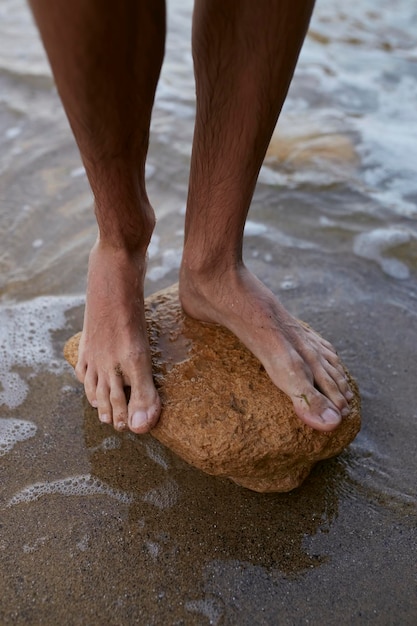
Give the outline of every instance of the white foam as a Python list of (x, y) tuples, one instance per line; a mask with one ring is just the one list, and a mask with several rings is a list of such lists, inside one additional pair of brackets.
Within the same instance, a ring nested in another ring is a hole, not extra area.
[(156, 167), (153, 165), (149, 163), (146, 163), (145, 170), (145, 174), (146, 180), (148, 180), (153, 177), (156, 171)]
[(186, 601), (185, 606), (186, 610), (192, 613), (196, 613), (201, 615), (205, 617), (209, 620), (209, 624), (215, 626), (218, 624), (223, 614), (223, 610), (219, 606), (219, 602), (216, 600), (208, 598), (203, 599), (191, 601)]
[(85, 169), (82, 165), (81, 167), (74, 168), (70, 173), (70, 177), (75, 178), (81, 177), (86, 175)]
[(382, 257), (383, 253), (395, 246), (410, 242), (412, 237), (411, 233), (403, 229), (397, 228), (380, 228), (369, 232), (361, 233), (354, 240), (353, 247), (354, 253), (358, 256), (372, 260), (378, 263), (383, 271), (388, 275), (397, 279), (405, 279), (409, 277), (410, 271), (408, 267), (402, 262), (397, 259), (388, 257)]
[(288, 188), (293, 186), (286, 175), (280, 172), (276, 171), (267, 165), (265, 162), (261, 167), (258, 179), (259, 183), (270, 186), (280, 187), (284, 187)]
[(120, 438), (119, 438), (115, 436), (111, 436), (109, 437), (104, 439), (100, 447), (105, 451), (118, 449), (120, 448), (122, 444)]
[(166, 276), (171, 270), (179, 268), (181, 263), (181, 258), (182, 254), (181, 250), (172, 249), (168, 249), (163, 252), (162, 257), (162, 264), (158, 266), (150, 268), (147, 273), (147, 278), (152, 281), (156, 281)]
[(280, 285), (281, 289), (285, 290), (289, 290), (297, 288), (299, 284), (291, 275), (285, 277), (283, 281), (281, 281)]
[(247, 220), (246, 224), (245, 225), (244, 232), (245, 236), (258, 236), (263, 234), (267, 232), (267, 226), (263, 224), (251, 221), (252, 220)]
[(114, 489), (96, 477), (88, 473), (83, 475), (76, 475), (53, 481), (40, 482), (30, 485), (17, 493), (8, 501), (8, 506), (13, 506), (18, 504), (36, 501), (47, 495), (80, 496), (102, 495), (110, 497), (124, 504), (130, 504), (133, 500), (133, 496), (126, 492)]
[(20, 420), (12, 418), (0, 418), (0, 456), (3, 456), (9, 452), (19, 442), (32, 438), (36, 433), (37, 427), (32, 421)]
[(4, 404), (10, 408), (14, 408), (23, 403), (26, 398), (29, 388), (27, 384), (20, 375), (14, 372), (3, 371), (4, 361), (3, 358), (0, 367), (0, 381), (1, 385), (0, 392), (0, 403)]
[(160, 546), (156, 543), (151, 541), (146, 541), (145, 545), (149, 553), (154, 560), (157, 558), (160, 550)]
[(99, 450), (106, 452), (112, 450), (119, 449), (122, 445), (121, 441), (118, 437), (114, 436), (109, 436), (111, 437), (106, 438), (97, 446), (90, 448), (88, 452), (93, 453)]
[(17, 137), (21, 133), (22, 129), (18, 127), (12, 127), (8, 129), (7, 129), (5, 133), (5, 137), (8, 139), (12, 139)]
[(142, 500), (160, 509), (165, 509), (173, 507), (177, 503), (179, 495), (179, 489), (177, 483), (170, 479), (169, 479), (160, 486), (147, 492), (142, 498)]
[(76, 547), (82, 552), (86, 551), (89, 547), (89, 544), (90, 538), (88, 534), (85, 534), (82, 538), (81, 540), (76, 543)]
[[(382, 206), (391, 214), (415, 217), (416, 211), (417, 179), (415, 175), (415, 164), (417, 160), (417, 144), (415, 140), (417, 85), (413, 64), (416, 57), (415, 36), (413, 29), (415, 18), (415, 5), (407, 0), (399, 0), (395, 3), (376, 3), (371, 0), (361, 0), (350, 4), (342, 19), (336, 0), (322, 0), (316, 7), (305, 44), (301, 53), (293, 86), (286, 101), (278, 126), (291, 136), (297, 136), (299, 123), (290, 125), (291, 119), (307, 120), (318, 128), (320, 134), (334, 132), (353, 139), (356, 154), (360, 157), (360, 166), (351, 168), (340, 167), (328, 159), (321, 165), (313, 159), (307, 168), (285, 174), (282, 183), (288, 187), (305, 184), (318, 185), (333, 182), (344, 181), (375, 201), (366, 211), (380, 211)], [(260, 181), (275, 185), (280, 183), (276, 173), (264, 166), (261, 170)], [(378, 20), (367, 20), (367, 8), (378, 13)], [(351, 45), (346, 40), (346, 33), (359, 43)], [(299, 88), (305, 81), (305, 90)]]
[(154, 258), (159, 252), (159, 248), (160, 236), (155, 233), (152, 236), (147, 252), (150, 259)]
[(153, 441), (146, 443), (146, 451), (149, 458), (151, 459), (161, 467), (166, 470), (169, 468), (168, 463), (164, 457), (164, 451), (156, 441)]
[(10, 408), (16, 408), (25, 400), (28, 390), (28, 386), (22, 375), (13, 370), (18, 367), (30, 368), (36, 373), (42, 370), (52, 371), (59, 373), (64, 370), (65, 362), (63, 358), (57, 359), (54, 352), (51, 334), (55, 331), (64, 327), (66, 322), (65, 311), (84, 302), (81, 297), (40, 297), (29, 302), (0, 307), (0, 404), (4, 403)]
[[(393, 89), (388, 90), (380, 89), (378, 93), (378, 115), (369, 115), (354, 120), (354, 124), (361, 134), (362, 142), (360, 149), (362, 160), (366, 167), (364, 178), (367, 185), (367, 192), (375, 198), (381, 204), (399, 214), (414, 217), (417, 213), (417, 208), (414, 202), (407, 199), (417, 194), (417, 184), (415, 174), (415, 163), (417, 163), (417, 144), (414, 133), (409, 130), (415, 126), (416, 120), (415, 104), (417, 97), (417, 81), (409, 76), (402, 76)], [(377, 76), (372, 79), (376, 82)]]

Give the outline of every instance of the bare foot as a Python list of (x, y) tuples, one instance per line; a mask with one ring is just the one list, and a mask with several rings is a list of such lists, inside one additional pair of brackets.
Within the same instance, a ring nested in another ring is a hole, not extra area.
[(295, 411), (299, 418), (314, 429), (325, 431), (333, 430), (340, 424), (342, 417), (349, 413), (349, 402), (353, 397), (342, 366), (334, 348), (312, 330), (307, 329), (288, 313), (267, 288), (243, 266), (209, 278), (197, 275), (188, 269), (183, 261), (180, 278), (180, 295), (182, 306), (187, 314), (202, 321), (218, 323), (228, 328), (241, 340), (262, 363), (275, 385), (287, 394), (293, 402)]
[[(84, 384), (87, 397), (92, 406), (97, 407), (100, 420), (104, 423), (113, 424), (117, 430), (129, 429), (137, 434), (149, 431), (157, 422), (161, 408), (160, 400), (153, 382), (151, 361), (144, 314), (143, 285), (145, 266), (145, 255), (131, 253), (121, 249), (115, 249), (97, 242), (91, 251), (89, 264), (87, 297), (82, 336), (80, 341), (78, 361), (75, 371), (78, 379)], [(125, 385), (132, 387), (128, 405), (124, 389)]]

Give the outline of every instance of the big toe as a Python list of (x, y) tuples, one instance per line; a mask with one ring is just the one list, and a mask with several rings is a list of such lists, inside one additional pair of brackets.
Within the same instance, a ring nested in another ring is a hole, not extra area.
[(322, 431), (331, 431), (337, 428), (340, 424), (342, 420), (341, 412), (322, 394), (314, 389), (306, 393), (298, 394), (292, 398), (295, 412), (301, 420), (314, 429)]
[(149, 432), (156, 424), (159, 418), (161, 410), (161, 405), (159, 397), (155, 390), (153, 394), (148, 394), (145, 398), (132, 393), (129, 404), (129, 427), (131, 431), (137, 434), (141, 434)]

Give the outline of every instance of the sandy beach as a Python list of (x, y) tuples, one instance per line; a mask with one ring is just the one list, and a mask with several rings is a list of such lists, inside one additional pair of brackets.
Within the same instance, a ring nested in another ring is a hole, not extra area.
[[(176, 625), (415, 625), (417, 618), (417, 533), (415, 359), (417, 331), (417, 292), (415, 140), (417, 82), (415, 36), (416, 12), (403, 0), (395, 13), (388, 2), (366, 1), (366, 16), (355, 4), (343, 19), (337, 2), (326, 0), (318, 5), (282, 119), (282, 141), (274, 145), (263, 169), (246, 228), (245, 262), (294, 313), (333, 343), (361, 389), (363, 425), (359, 436), (340, 457), (318, 464), (301, 488), (287, 494), (258, 494), (193, 469), (148, 435), (119, 434), (99, 423), (62, 352), (65, 341), (82, 327), (87, 254), (96, 234), (90, 191), (26, 4), (4, 0), (0, 7), (0, 201), (3, 210), (0, 219), (0, 524), (1, 624)], [(190, 1), (172, 2), (167, 56), (155, 108), (147, 177), (159, 223), (150, 248), (147, 295), (176, 282), (180, 258), (193, 117), (193, 87), (189, 49)]]

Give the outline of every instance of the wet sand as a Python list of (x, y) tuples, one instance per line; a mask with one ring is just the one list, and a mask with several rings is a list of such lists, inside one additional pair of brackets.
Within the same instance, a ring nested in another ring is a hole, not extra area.
[[(193, 469), (148, 436), (118, 434), (99, 422), (61, 353), (66, 339), (81, 329), (87, 255), (96, 233), (89, 190), (69, 130), (43, 61), (30, 74), (17, 53), (8, 60), (0, 47), (0, 86), (5, 99), (0, 105), (1, 274), (0, 291), (0, 571), (1, 577), (0, 624), (179, 624), (250, 625), (338, 624), (415, 625), (417, 618), (417, 538), (415, 358), (417, 330), (417, 258), (415, 247), (415, 194), (401, 178), (405, 195), (392, 196), (397, 173), (387, 150), (387, 187), (371, 187), (371, 142), (344, 131), (340, 164), (335, 155), (319, 164), (301, 159), (263, 170), (250, 215), (245, 246), (246, 262), (288, 307), (336, 346), (345, 364), (360, 385), (364, 426), (354, 443), (339, 457), (319, 464), (301, 488), (288, 494), (257, 494)], [(154, 118), (148, 175), (149, 191), (159, 217), (151, 249), (146, 289), (149, 294), (176, 282), (181, 245), (193, 111), (188, 99), (189, 74), (175, 55), (166, 63), (167, 76), (178, 76), (184, 99), (169, 90), (175, 82), (164, 79)], [(312, 56), (294, 84), (292, 104), (304, 96), (314, 109), (318, 71)], [(371, 84), (359, 76), (353, 118), (370, 123)], [(340, 79), (340, 92), (349, 103), (354, 89)], [(321, 96), (324, 104), (340, 110), (330, 90)], [(413, 57), (404, 46), (402, 58), (412, 77)], [(26, 21), (22, 10), (8, 52)], [(345, 141), (350, 141), (360, 165), (353, 163)], [(296, 136), (293, 149), (309, 147)], [(183, 53), (175, 38), (170, 52)], [(30, 55), (36, 46), (26, 33)], [(394, 35), (388, 31), (387, 40), (397, 46)], [(6, 2), (12, 12), (20, 4)], [(171, 110), (166, 103), (178, 96)]]
[[(414, 624), (417, 613), (415, 471), (415, 438), (398, 416), (407, 417), (410, 428), (417, 416), (413, 407), (416, 317), (395, 304), (395, 293), (374, 270), (362, 278), (360, 263), (327, 266), (309, 253), (304, 255), (305, 266), (297, 259), (310, 288), (293, 301), (298, 314), (326, 333), (338, 346), (345, 361), (362, 385), (364, 428), (356, 441), (339, 458), (320, 464), (301, 488), (289, 494), (259, 495), (224, 480), (209, 477), (186, 465), (150, 437), (114, 433), (110, 427), (100, 425), (69, 368), (59, 375), (39, 373), (30, 380), (28, 399), (18, 408), (19, 419), (37, 422), (37, 437), (16, 444), (1, 464), (2, 504), (2, 580), (1, 623), (276, 624), (335, 623)], [(69, 310), (67, 326), (54, 337), (54, 348), (59, 355), (65, 338), (80, 327), (82, 306)], [(403, 470), (406, 463), (409, 480), (401, 494), (391, 488), (397, 472)], [(312, 316), (309, 304), (319, 296), (322, 306)], [(276, 273), (270, 264), (262, 274), (268, 283)], [(366, 294), (354, 299), (351, 295), (367, 285)], [(17, 411), (5, 411), (3, 417), (16, 417)]]

